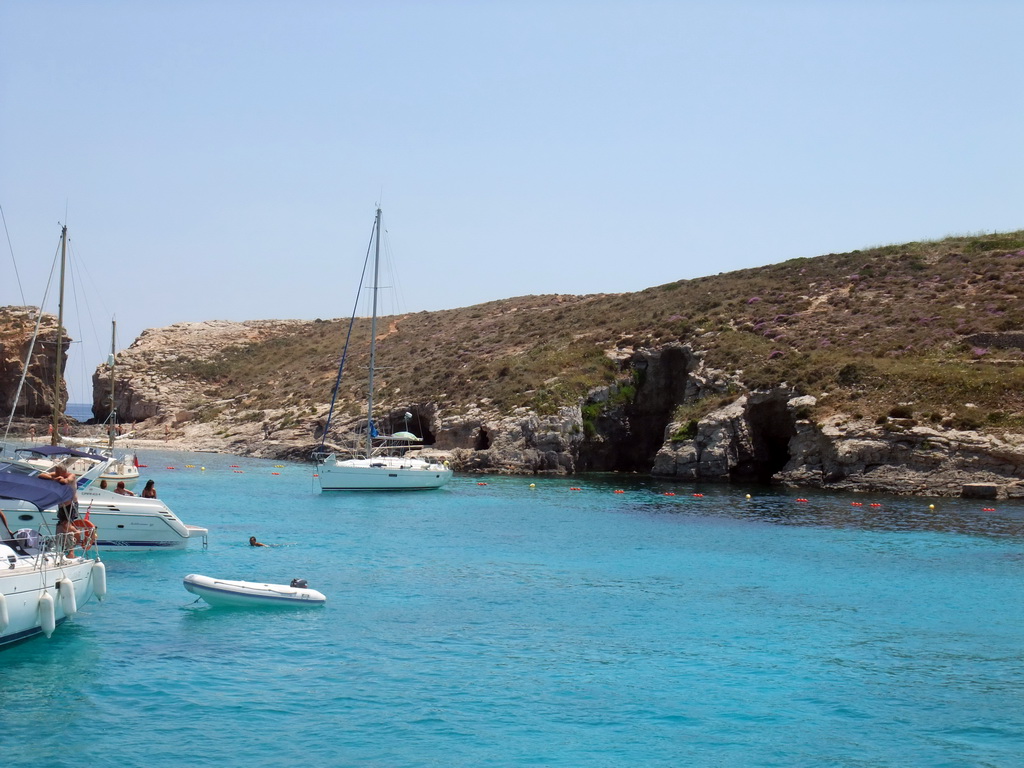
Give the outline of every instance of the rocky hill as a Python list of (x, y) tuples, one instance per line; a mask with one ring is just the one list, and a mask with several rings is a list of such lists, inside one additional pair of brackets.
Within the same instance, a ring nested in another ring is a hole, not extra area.
[[(627, 294), (520, 297), (458, 309), (388, 317), (378, 325), (378, 417), (388, 429), (408, 428), (464, 471), (536, 473), (631, 471), (688, 481), (780, 482), (817, 487), (884, 490), (901, 493), (961, 494), (966, 484), (985, 483), (981, 492), (1020, 496), (1024, 473), (1024, 304), (1024, 232), (953, 238), (829, 255), (678, 282)], [(349, 324), (343, 320), (188, 323), (146, 331), (117, 361), (116, 403), (122, 420), (136, 421), (136, 434), (179, 439), (194, 447), (278, 457), (303, 458), (321, 441), (338, 361)], [(365, 395), (369, 322), (356, 320), (328, 444), (359, 425)], [(96, 416), (104, 418), (108, 369), (96, 371)]]

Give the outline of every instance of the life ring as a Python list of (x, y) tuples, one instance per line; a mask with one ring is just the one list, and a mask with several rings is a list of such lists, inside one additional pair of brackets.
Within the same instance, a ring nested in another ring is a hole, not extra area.
[(74, 536), (75, 546), (81, 546), (86, 552), (96, 544), (97, 539), (96, 526), (91, 521), (80, 519), (71, 522), (71, 531)]

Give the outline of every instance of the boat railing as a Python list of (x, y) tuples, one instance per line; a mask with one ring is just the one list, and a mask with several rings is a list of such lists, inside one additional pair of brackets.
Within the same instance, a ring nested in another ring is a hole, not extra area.
[(64, 533), (44, 535), (34, 531), (35, 536), (18, 536), (18, 531), (13, 539), (3, 539), (0, 543), (6, 545), (8, 551), (17, 554), (7, 556), (7, 564), (0, 558), (0, 570), (7, 568), (12, 569), (19, 565), (41, 570), (63, 565), (79, 556), (87, 557), (90, 552), (98, 555), (95, 542), (87, 549), (82, 546), (82, 540), (73, 533)]

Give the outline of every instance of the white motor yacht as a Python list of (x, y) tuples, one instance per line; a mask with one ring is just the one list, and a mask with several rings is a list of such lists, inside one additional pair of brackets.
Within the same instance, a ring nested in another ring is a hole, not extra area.
[[(206, 528), (185, 524), (162, 500), (123, 495), (99, 488), (98, 481), (109, 469), (110, 459), (63, 446), (36, 446), (16, 450), (16, 459), (0, 465), (0, 471), (31, 472), (44, 471), (59, 463), (77, 475), (79, 517), (88, 519), (95, 525), (98, 542), (101, 546), (126, 550), (146, 551), (185, 548), (192, 540), (198, 540), (206, 548), (208, 532)], [(0, 507), (7, 515), (12, 525), (56, 530), (57, 510), (42, 510), (27, 503), (0, 500)]]

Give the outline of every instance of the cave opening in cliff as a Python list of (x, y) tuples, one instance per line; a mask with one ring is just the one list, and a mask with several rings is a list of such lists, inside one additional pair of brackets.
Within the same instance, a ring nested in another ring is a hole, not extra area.
[(774, 398), (759, 402), (752, 400), (748, 406), (747, 418), (749, 426), (753, 453), (749, 458), (737, 464), (730, 472), (731, 480), (737, 482), (753, 482), (765, 484), (770, 483), (773, 476), (784, 468), (790, 458), (789, 442), (796, 434), (795, 423), (784, 398)]
[(474, 440), (474, 450), (482, 451), (490, 448), (490, 438), (486, 429), (481, 426)]
[(587, 438), (580, 450), (578, 465), (579, 471), (649, 472), (654, 462), (655, 457), (664, 442), (664, 432), (677, 405), (687, 400), (690, 366), (693, 360), (690, 351), (682, 346), (668, 346), (656, 351), (644, 350), (632, 356), (623, 369), (629, 373), (629, 378), (610, 390), (604, 400), (584, 403), (584, 428)]

